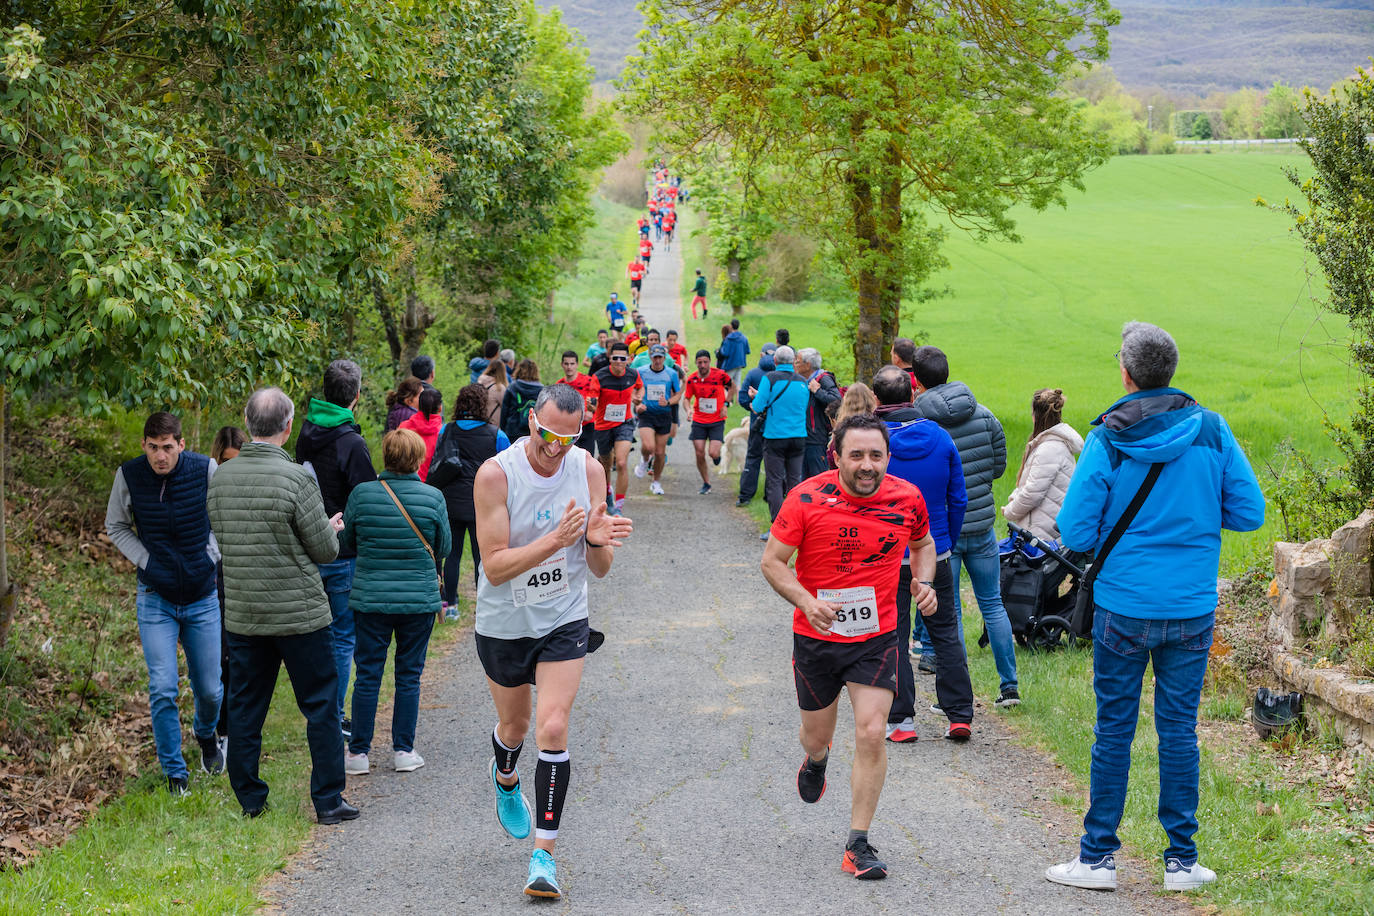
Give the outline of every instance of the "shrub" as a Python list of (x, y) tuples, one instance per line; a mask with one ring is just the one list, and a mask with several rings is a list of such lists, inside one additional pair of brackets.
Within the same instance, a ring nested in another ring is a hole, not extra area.
[(782, 232), (776, 234), (769, 240), (761, 268), (769, 279), (770, 283), (767, 293), (769, 299), (787, 302), (800, 302), (806, 295), (810, 286), (811, 266), (816, 254), (816, 243), (797, 234)]
[(641, 163), (643, 150), (634, 150), (607, 168), (604, 174), (601, 191), (608, 200), (630, 207), (641, 208), (647, 204), (647, 193), (645, 181), (645, 170)]

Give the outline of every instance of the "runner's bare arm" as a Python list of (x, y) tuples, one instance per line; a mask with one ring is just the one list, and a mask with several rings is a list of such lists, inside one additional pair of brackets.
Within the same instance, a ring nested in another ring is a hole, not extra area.
[[(483, 572), (492, 584), (499, 585), (512, 579), (554, 555), (559, 549), (575, 542), (585, 524), (585, 510), (571, 506), (564, 508), (559, 528), (526, 545), (509, 547), (510, 524), (506, 504), (508, 485), (505, 473), (494, 460), (488, 460), (479, 470), (474, 481), (474, 499), (478, 542), (482, 557)], [(574, 530), (575, 536), (568, 540), (568, 530)]]
[(760, 567), (765, 579), (778, 595), (802, 610), (812, 627), (822, 633), (828, 633), (836, 618), (841, 605), (819, 599), (802, 586), (789, 563), (797, 548), (788, 545), (771, 535), (765, 547)]
[(909, 560), (913, 584), (912, 593), (913, 599), (923, 616), (929, 616), (935, 613), (937, 606), (937, 598), (934, 589), (925, 583), (934, 579), (937, 551), (932, 537), (928, 534), (922, 539), (909, 544), (910, 555)]
[(607, 484), (604, 470), (599, 462), (587, 461), (586, 466), (588, 486), (594, 508), (588, 520), (584, 536), (586, 540), (586, 559), (589, 571), (598, 578), (604, 577), (610, 570), (614, 555), (614, 547), (621, 546), (632, 531), (632, 520), (623, 516), (612, 516), (608, 514), (604, 498), (596, 495), (606, 493)]

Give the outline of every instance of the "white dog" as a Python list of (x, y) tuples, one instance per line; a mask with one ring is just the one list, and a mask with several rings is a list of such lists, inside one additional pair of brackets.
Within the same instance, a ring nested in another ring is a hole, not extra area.
[(724, 437), (724, 459), (718, 473), (725, 474), (733, 472), (738, 473), (742, 471), (746, 456), (750, 426), (750, 418), (746, 415), (742, 420), (738, 428), (729, 431)]

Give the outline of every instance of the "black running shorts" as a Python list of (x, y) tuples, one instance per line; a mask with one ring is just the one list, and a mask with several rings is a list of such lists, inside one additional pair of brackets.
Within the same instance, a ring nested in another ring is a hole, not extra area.
[(672, 421), (670, 412), (666, 411), (646, 411), (638, 416), (638, 428), (652, 431), (659, 435), (668, 435), (671, 429)]
[(494, 638), (476, 634), (476, 646), (480, 661), (488, 678), (503, 687), (515, 687), (535, 683), (535, 671), (538, 663), (581, 659), (588, 653), (589, 623), (585, 618), (561, 626), (541, 637), (509, 639)]
[(799, 707), (803, 710), (814, 711), (829, 708), (847, 682), (876, 686), (896, 693), (896, 676), (899, 650), (896, 629), (857, 643), (842, 643), (816, 639), (794, 633), (793, 671)]
[(721, 421), (707, 424), (693, 420), (689, 440), (712, 440), (723, 443), (725, 422)]
[(633, 420), (627, 420), (614, 427), (595, 431), (595, 438), (598, 456), (613, 454), (615, 444), (619, 442), (633, 442), (636, 425)]

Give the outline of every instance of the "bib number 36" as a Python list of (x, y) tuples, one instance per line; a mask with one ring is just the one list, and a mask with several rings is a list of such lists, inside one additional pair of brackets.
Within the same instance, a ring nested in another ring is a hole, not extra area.
[(817, 595), (819, 599), (841, 604), (830, 632), (837, 636), (854, 637), (879, 632), (879, 621), (874, 587), (868, 586), (842, 589), (817, 589)]
[(512, 601), (517, 607), (529, 604), (543, 604), (569, 593), (569, 586), (566, 551), (561, 551), (523, 574), (512, 585)]

